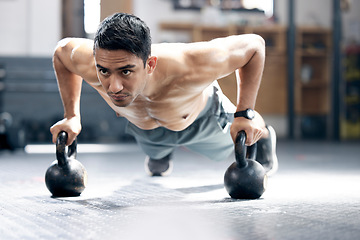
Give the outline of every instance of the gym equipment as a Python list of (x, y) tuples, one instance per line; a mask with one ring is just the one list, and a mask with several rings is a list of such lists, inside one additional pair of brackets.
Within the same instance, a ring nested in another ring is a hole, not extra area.
[[(236, 137), (235, 146), (235, 156), (236, 160), (226, 171), (224, 177), (224, 184), (227, 191), (232, 198), (239, 199), (256, 199), (260, 197), (264, 192), (266, 188), (267, 184), (267, 177), (266, 172), (262, 165), (255, 160), (256, 156), (256, 144), (249, 147), (245, 147), (246, 135), (245, 131), (240, 131)], [(248, 155), (248, 158), (245, 157)]]
[(67, 157), (65, 151), (67, 139), (68, 137), (66, 132), (60, 132), (57, 138), (56, 147), (56, 154), (57, 160), (55, 160), (47, 170), (45, 176), (45, 181), (47, 187), (54, 197), (67, 197), (78, 196), (82, 193), (86, 186), (87, 182), (87, 173), (85, 168), (79, 161), (75, 159), (77, 151), (77, 144), (76, 139), (68, 148)]

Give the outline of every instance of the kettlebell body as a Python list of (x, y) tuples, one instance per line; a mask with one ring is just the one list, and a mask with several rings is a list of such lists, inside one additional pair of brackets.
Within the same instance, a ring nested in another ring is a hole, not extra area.
[(64, 167), (59, 166), (58, 161), (59, 160), (55, 160), (51, 165), (46, 172), (45, 177), (46, 186), (53, 195), (53, 196), (62, 197), (78, 196), (82, 193), (86, 186), (87, 179), (87, 175), (86, 171), (84, 167), (78, 160), (69, 158), (68, 160), (68, 165)]
[(232, 163), (225, 173), (224, 179), (225, 187), (227, 191), (232, 198), (239, 199), (255, 199), (260, 197), (264, 192), (266, 188), (267, 182), (267, 177), (264, 169), (261, 164), (253, 160), (248, 159), (247, 167), (239, 167), (237, 162)]
[(58, 137), (56, 145), (56, 154), (57, 158), (46, 171), (45, 178), (46, 185), (49, 191), (56, 197), (67, 197), (78, 196), (82, 193), (86, 186), (87, 182), (87, 173), (85, 168), (79, 161), (75, 159), (76, 155), (76, 139), (69, 147), (67, 156), (65, 152), (65, 147), (67, 139), (67, 135), (65, 132), (61, 132)]
[[(239, 199), (256, 199), (260, 197), (265, 192), (267, 184), (267, 177), (265, 169), (263, 167), (259, 162), (255, 161), (256, 153), (256, 143), (252, 146), (248, 147), (245, 146), (246, 135), (244, 131), (240, 131), (236, 139), (235, 146), (235, 151), (236, 161), (232, 164), (229, 167), (226, 171), (224, 177), (224, 184), (227, 191), (232, 198)], [(248, 158), (245, 156), (248, 154)]]

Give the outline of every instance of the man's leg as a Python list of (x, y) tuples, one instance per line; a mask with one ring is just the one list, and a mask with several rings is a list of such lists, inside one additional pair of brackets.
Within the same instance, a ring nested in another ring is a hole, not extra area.
[[(229, 130), (235, 108), (231, 102), (222, 93), (220, 89), (215, 90), (212, 98), (213, 104), (218, 107), (213, 109), (213, 114), (209, 119), (200, 121), (198, 128), (202, 130), (194, 136), (198, 136), (192, 140), (201, 139), (199, 142), (193, 142), (186, 146), (190, 149), (206, 156), (214, 160), (223, 160), (227, 158), (234, 148), (233, 142), (232, 142)], [(261, 163), (269, 175), (274, 174), (278, 168), (278, 160), (276, 154), (276, 134), (274, 130), (271, 126), (267, 126), (261, 115), (256, 112), (256, 115), (253, 121), (258, 121), (259, 125), (263, 127), (264, 133), (261, 139), (258, 141), (257, 154), (256, 160)]]
[(201, 125), (202, 130), (194, 139), (191, 143), (184, 145), (189, 149), (200, 154), (205, 156), (212, 160), (217, 161), (221, 161), (225, 160), (233, 153), (234, 149), (234, 144), (231, 138), (230, 133), (227, 129), (230, 125), (230, 124), (225, 127), (225, 129), (219, 125), (215, 119), (209, 118), (202, 122), (202, 127)]
[(256, 160), (261, 164), (262, 164), (266, 171), (268, 176), (270, 176), (274, 174), (278, 169), (278, 161), (276, 153), (276, 135), (275, 131), (272, 126), (266, 126), (268, 134), (267, 138), (262, 138), (258, 141), (257, 150), (257, 156)]
[(170, 175), (173, 169), (172, 153), (170, 153), (170, 154), (160, 159), (155, 159), (151, 158), (148, 156), (146, 156), (145, 161), (144, 168), (145, 166), (145, 171), (148, 175), (153, 176), (165, 176)]
[(134, 136), (138, 144), (143, 151), (146, 155), (144, 167), (146, 172), (151, 176), (162, 176), (169, 175), (171, 172), (173, 167), (172, 158), (172, 154), (176, 145), (176, 134), (173, 134), (173, 132), (161, 127), (156, 129), (150, 130), (143, 130), (137, 127), (129, 122), (125, 132)]
[(153, 176), (166, 176), (172, 173), (173, 166), (172, 157), (175, 146), (167, 145), (163, 145), (159, 143), (155, 144), (150, 142), (145, 141), (137, 136), (136, 138), (137, 142), (147, 156), (146, 156), (144, 165), (145, 171), (148, 175)]
[(256, 160), (264, 167), (266, 171), (268, 176), (270, 176), (274, 174), (278, 169), (278, 161), (276, 153), (276, 133), (272, 126), (266, 125), (264, 120), (261, 116), (261, 115), (256, 112), (256, 117), (255, 115), (254, 121), (258, 121), (263, 127), (264, 131), (264, 133), (262, 137), (257, 143), (257, 153)]

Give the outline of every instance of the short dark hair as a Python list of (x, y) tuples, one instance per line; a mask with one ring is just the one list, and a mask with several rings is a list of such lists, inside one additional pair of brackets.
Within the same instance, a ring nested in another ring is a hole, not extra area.
[(147, 60), (151, 53), (151, 39), (150, 30), (146, 23), (136, 16), (124, 13), (115, 13), (102, 21), (99, 26), (94, 38), (94, 54), (96, 49), (100, 48), (108, 50), (124, 50), (132, 53), (143, 60), (145, 66)]

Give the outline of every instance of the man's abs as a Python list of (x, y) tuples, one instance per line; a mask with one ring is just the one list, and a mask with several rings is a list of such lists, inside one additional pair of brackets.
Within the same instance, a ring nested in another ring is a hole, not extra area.
[(179, 131), (183, 130), (193, 123), (206, 105), (208, 97), (207, 91), (204, 91), (203, 93), (195, 97), (184, 100), (183, 99), (168, 101), (165, 100), (156, 102), (143, 100), (144, 101), (136, 101), (127, 107), (118, 107), (114, 105), (106, 94), (100, 94), (112, 109), (116, 112), (118, 116), (124, 117), (139, 128), (146, 130), (154, 129), (160, 127), (164, 127), (173, 131)]

